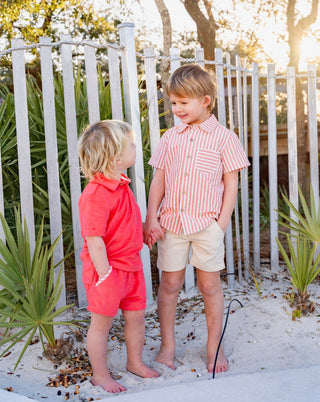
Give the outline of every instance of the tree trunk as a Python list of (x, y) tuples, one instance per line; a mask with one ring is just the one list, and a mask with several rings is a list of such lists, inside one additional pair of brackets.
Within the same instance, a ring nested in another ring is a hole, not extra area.
[(204, 56), (206, 60), (214, 60), (215, 58), (216, 36), (216, 32), (219, 27), (215, 21), (212, 12), (212, 1), (206, 0), (202, 0), (206, 10), (208, 16), (206, 17), (201, 10), (199, 4), (201, 0), (181, 0), (190, 16), (195, 21), (197, 28), (197, 32), (198, 40), (201, 46), (204, 50)]
[[(172, 28), (170, 16), (169, 12), (163, 0), (155, 0), (156, 5), (161, 17), (163, 32), (163, 56), (168, 57), (170, 54), (170, 50), (172, 42)], [(160, 66), (161, 84), (163, 91), (163, 97), (164, 111), (169, 113), (165, 114), (165, 119), (167, 127), (171, 127), (174, 123), (173, 116), (171, 109), (171, 103), (169, 99), (165, 90), (165, 87), (170, 75), (170, 64), (169, 60), (162, 60)]]
[[(299, 71), (299, 64), (302, 38), (307, 29), (316, 21), (319, 7), (319, 0), (312, 0), (312, 8), (308, 16), (301, 18), (295, 25), (295, 10), (296, 0), (288, 0), (287, 13), (288, 40), (289, 44), (290, 52), (289, 66), (294, 66), (297, 74)], [(309, 190), (308, 182), (309, 182), (307, 167), (307, 151), (305, 147), (306, 140), (305, 135), (305, 123), (306, 119), (305, 112), (305, 105), (303, 97), (302, 83), (300, 78), (297, 78), (296, 83), (296, 105), (297, 127), (297, 139), (298, 161), (298, 176), (299, 184), (304, 194)]]

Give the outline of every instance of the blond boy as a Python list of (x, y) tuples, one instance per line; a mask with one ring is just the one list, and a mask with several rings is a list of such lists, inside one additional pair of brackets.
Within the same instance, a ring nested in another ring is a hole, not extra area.
[[(198, 65), (186, 65), (177, 69), (170, 78), (166, 89), (172, 104), (172, 111), (179, 119), (181, 124), (168, 130), (163, 136), (149, 163), (156, 169), (150, 189), (146, 221), (144, 225), (144, 240), (149, 247), (158, 240), (158, 267), (162, 273), (158, 296), (158, 306), (162, 340), (156, 360), (174, 369), (175, 341), (174, 329), (177, 299), (184, 282), (186, 266), (189, 262), (190, 246), (193, 250), (190, 262), (197, 269), (197, 285), (203, 297), (208, 331), (207, 350), (207, 370), (212, 373), (217, 349), (222, 330), (224, 302), (220, 279), (220, 272), (224, 267), (224, 235), (229, 223), (236, 201), (238, 189), (238, 171), (250, 165), (236, 134), (220, 125), (215, 117), (211, 112), (216, 95), (215, 81), (213, 75)], [(225, 372), (228, 366), (227, 358), (220, 348), (215, 373)], [(159, 217), (158, 211), (161, 206)]]
[(88, 302), (88, 309), (91, 313), (91, 321), (87, 336), (87, 348), (93, 371), (92, 384), (101, 386), (107, 391), (113, 393), (125, 391), (127, 389), (111, 377), (107, 363), (107, 341), (114, 317), (121, 308), (125, 321), (124, 331), (127, 350), (127, 370), (139, 376), (146, 378), (158, 377), (159, 373), (142, 362), (142, 350), (144, 346), (146, 294), (144, 276), (139, 252), (142, 247), (142, 222), (139, 208), (129, 187), (130, 180), (122, 172), (135, 164), (136, 150), (133, 131), (130, 125), (122, 121), (111, 120), (99, 122), (86, 129), (79, 139), (78, 148), (82, 172), (90, 180), (79, 199), (79, 209), (82, 235), (85, 241), (81, 255), (83, 263), (83, 279)]

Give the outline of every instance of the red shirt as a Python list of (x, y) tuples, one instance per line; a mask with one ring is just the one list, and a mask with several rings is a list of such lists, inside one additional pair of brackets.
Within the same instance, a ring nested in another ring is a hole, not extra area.
[(237, 135), (233, 132), (219, 124), (216, 117), (212, 115), (201, 124), (192, 126), (181, 124), (170, 129), (163, 135), (157, 148), (148, 163), (165, 171), (165, 194), (160, 213), (160, 223), (164, 228), (177, 234), (181, 233), (181, 228), (185, 234), (196, 233), (208, 227), (213, 221), (219, 217), (223, 199), (224, 189), (223, 174), (238, 171), (250, 165)]
[(139, 207), (129, 186), (130, 179), (123, 175), (120, 180), (107, 179), (104, 175), (100, 174), (88, 183), (81, 195), (79, 202), (79, 210), (82, 236), (85, 240), (81, 256), (83, 263), (83, 279), (84, 283), (91, 283), (91, 279), (95, 269), (90, 258), (85, 237), (88, 236), (95, 236), (102, 237), (106, 246), (108, 261), (113, 268), (120, 269), (126, 271), (137, 271), (142, 269), (142, 262), (139, 253), (143, 245), (142, 221)]

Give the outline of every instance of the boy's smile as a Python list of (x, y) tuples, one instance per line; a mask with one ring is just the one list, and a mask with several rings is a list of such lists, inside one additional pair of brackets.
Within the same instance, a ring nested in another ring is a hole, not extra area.
[(208, 108), (211, 99), (209, 95), (202, 97), (188, 97), (179, 97), (171, 94), (169, 97), (172, 105), (172, 112), (180, 119), (181, 123), (192, 125), (196, 125), (200, 124), (206, 120), (210, 116), (210, 112)]

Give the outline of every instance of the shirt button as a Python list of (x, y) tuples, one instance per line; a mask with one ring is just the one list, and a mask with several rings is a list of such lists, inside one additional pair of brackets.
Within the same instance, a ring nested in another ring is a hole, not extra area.
[(190, 138), (190, 142), (193, 142), (193, 138)]
[(187, 176), (188, 176), (188, 172), (185, 172), (184, 175)]
[(185, 212), (184, 211), (183, 207), (181, 210), (181, 213)]
[(187, 155), (187, 159), (190, 159), (191, 157), (191, 155)]
[(185, 195), (186, 193), (185, 189), (184, 191), (183, 189), (182, 194)]

